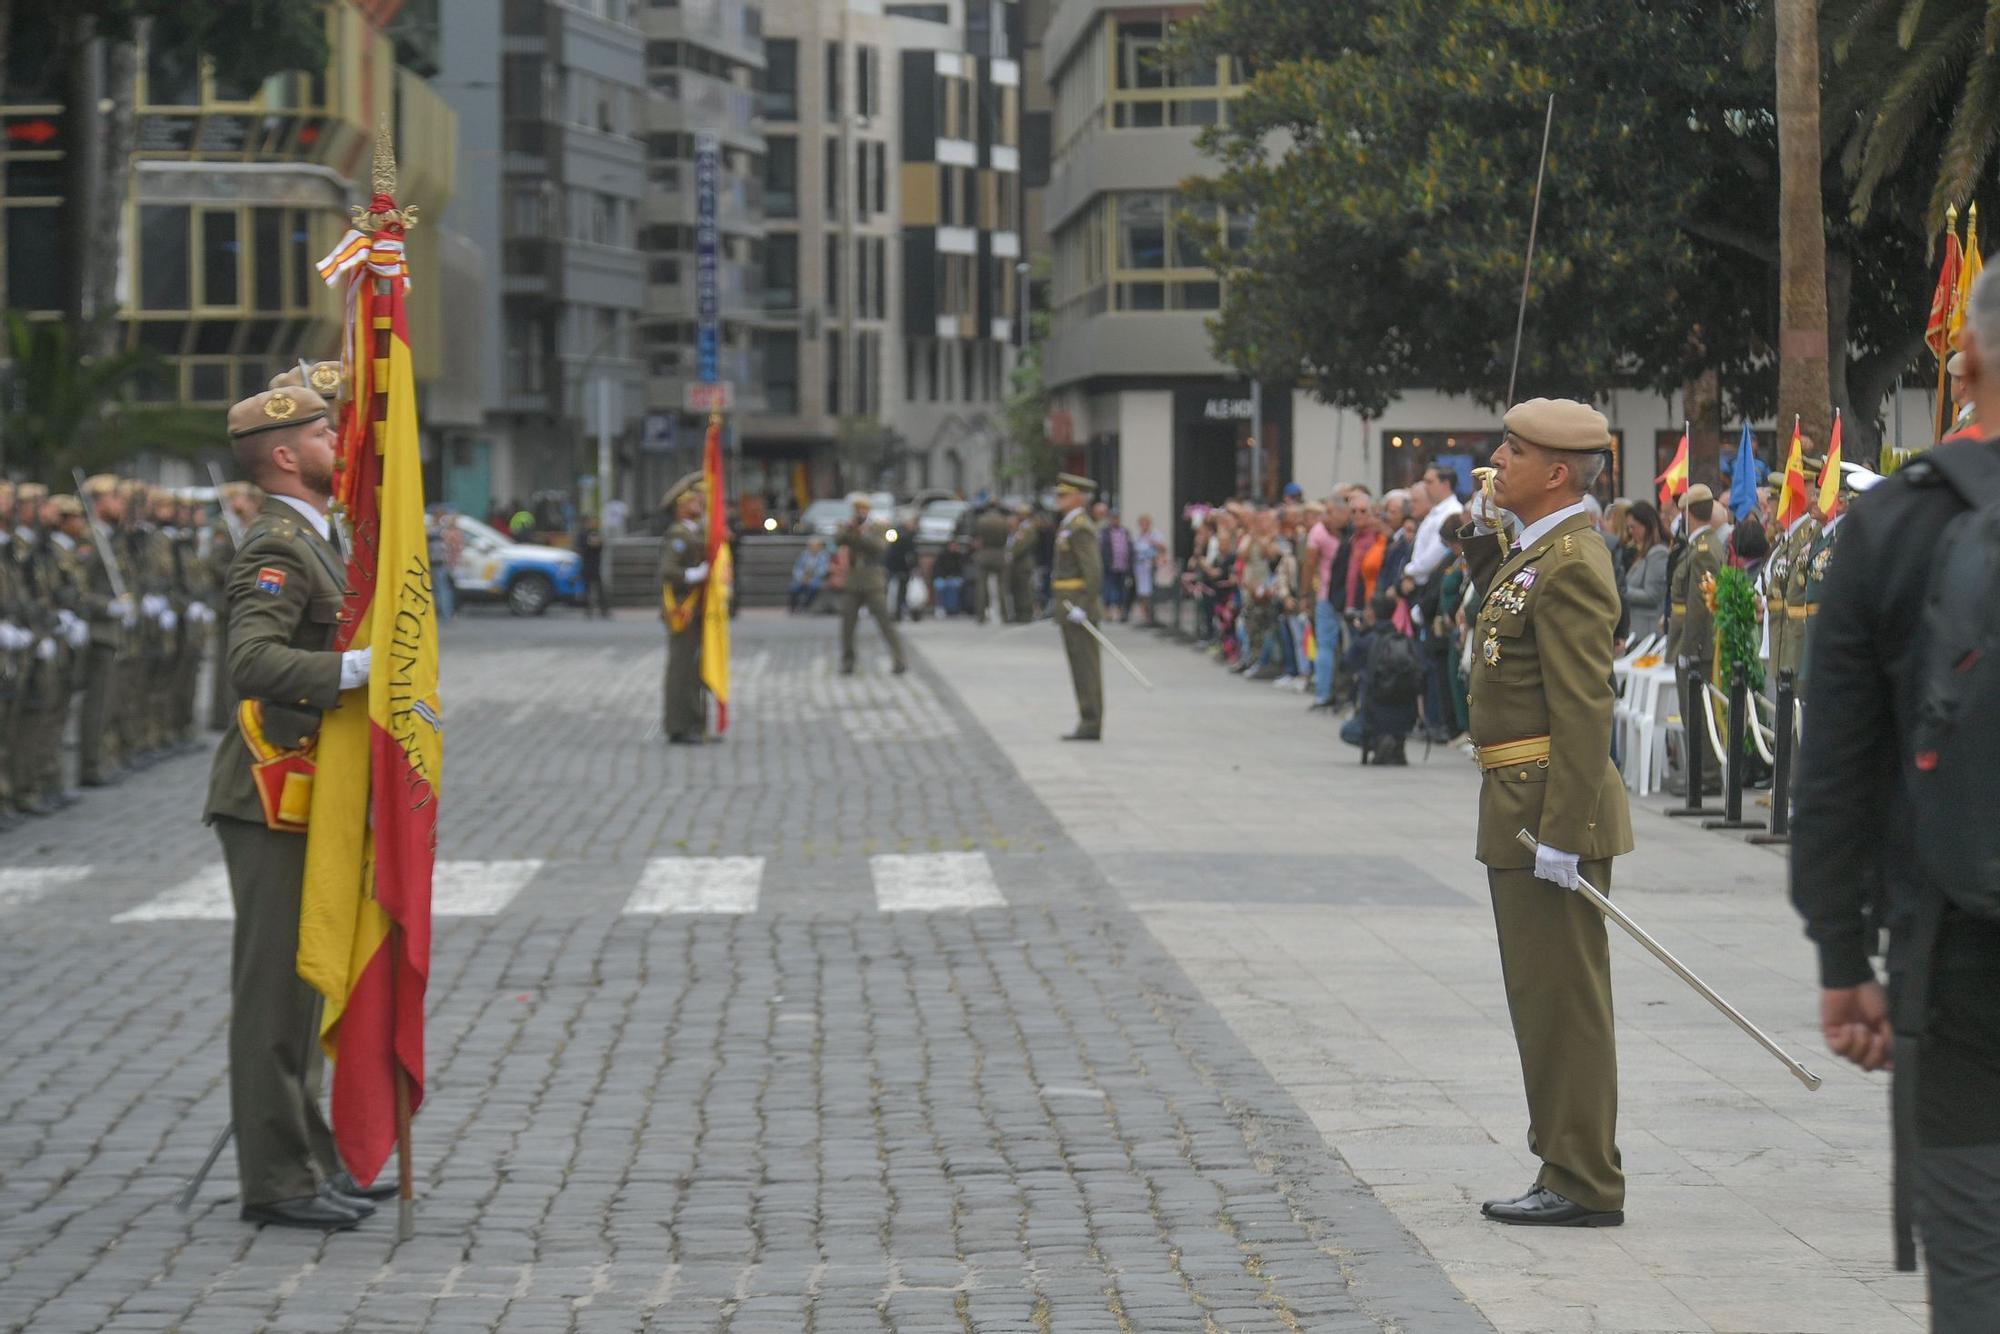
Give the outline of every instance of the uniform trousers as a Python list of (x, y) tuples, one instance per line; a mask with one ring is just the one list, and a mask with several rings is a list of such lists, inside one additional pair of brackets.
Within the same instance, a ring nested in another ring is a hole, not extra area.
[(664, 684), (663, 729), (668, 737), (702, 737), (706, 734), (707, 720), (699, 674), (699, 660), (703, 631), (703, 618), (698, 609), (685, 630), (669, 632), (667, 664)]
[[(1530, 869), (1488, 870), (1488, 879), (1494, 908), (1505, 987), (1523, 1073), (1529, 1113), (1529, 1148), (1544, 1164), (1535, 1183), (1591, 1210), (1622, 1210), (1625, 1191), (1621, 1160), (1616, 1144), (1617, 1068), (1606, 920), (1584, 896), (1535, 877)], [(1580, 874), (1607, 895), (1611, 887), (1611, 861), (1583, 861)]]
[(840, 638), (840, 661), (842, 671), (851, 671), (855, 663), (855, 631), (861, 609), (865, 606), (880, 629), (896, 667), (902, 667), (905, 663), (903, 648), (899, 634), (889, 614), (885, 589), (878, 587), (859, 590), (851, 585), (842, 592)]
[(1103, 703), (1100, 646), (1085, 628), (1059, 617), (1062, 639), (1069, 666), (1079, 714), (1079, 730), (1088, 734), (1101, 733), (1103, 717)]
[(339, 1161), (318, 1099), (325, 1060), (318, 1038), (322, 999), (297, 973), (296, 960), (307, 838), (224, 816), (212, 822), (223, 850), (234, 906), (229, 1043), (230, 1090), (243, 1204), (262, 1205), (314, 1195), (320, 1179), (339, 1170)]
[(975, 554), (974, 563), (975, 594), (972, 600), (974, 614), (983, 622), (991, 615), (996, 619), (1004, 621), (1014, 619), (1010, 613), (1005, 564), (1001, 553), (983, 550)]

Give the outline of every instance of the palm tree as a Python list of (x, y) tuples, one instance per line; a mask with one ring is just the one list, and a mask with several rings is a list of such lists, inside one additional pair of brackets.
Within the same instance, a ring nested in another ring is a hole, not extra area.
[(1776, 61), (1780, 191), (1780, 285), (1779, 418), (1796, 414), (1816, 440), (1824, 443), (1831, 415), (1828, 345), (1826, 243), (1821, 176), (1822, 160), (1818, 0), (1778, 0)]
[(1942, 227), (1947, 206), (1966, 204), (2000, 144), (2000, 0), (1826, 0), (1824, 20), (1841, 73), (1828, 89), (1827, 116), (1853, 188), (1851, 207), (1857, 219), (1869, 212), (1876, 190), (1943, 125), (1944, 132), (1928, 211), (1932, 233)]
[(172, 406), (156, 407), (133, 404), (131, 396), (147, 376), (164, 366), (161, 356), (145, 348), (80, 357), (78, 347), (92, 345), (99, 335), (92, 329), (79, 338), (65, 321), (33, 321), (11, 312), (5, 321), (12, 379), (0, 397), (0, 473), (40, 478), (61, 486), (73, 466), (92, 471), (141, 454), (189, 455), (218, 444), (223, 435), (219, 413)]

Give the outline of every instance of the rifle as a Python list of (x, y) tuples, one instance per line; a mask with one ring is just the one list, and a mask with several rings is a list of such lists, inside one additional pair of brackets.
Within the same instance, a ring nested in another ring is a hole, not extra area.
[(84, 513), (91, 530), (96, 548), (115, 597), (122, 599), (127, 596), (126, 586), (112, 550), (110, 536), (93, 506), (85, 497), (85, 477), (81, 467), (72, 469), (79, 499), (84, 499)]

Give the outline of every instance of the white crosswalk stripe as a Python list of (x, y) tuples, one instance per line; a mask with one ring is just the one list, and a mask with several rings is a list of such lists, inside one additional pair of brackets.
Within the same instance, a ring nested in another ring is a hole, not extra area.
[(624, 913), (642, 915), (681, 914), (751, 914), (757, 910), (765, 859), (759, 856), (661, 858), (649, 861), (636, 888), (625, 904)]
[[(502, 911), (538, 873), (544, 863), (539, 859), (516, 860), (454, 860), (437, 862), (433, 873), (432, 917), (486, 917)], [(113, 923), (234, 919), (225, 867), (217, 864), (205, 867), (180, 884), (146, 902), (113, 916)]]
[(111, 921), (118, 923), (187, 920), (230, 920), (234, 916), (225, 867), (219, 863), (202, 868), (183, 882), (148, 901), (114, 916)]
[(86, 878), (89, 873), (89, 867), (71, 866), (47, 866), (43, 867), (0, 868), (0, 910), (24, 906), (35, 901), (53, 889)]
[(878, 907), (885, 912), (958, 910), (1006, 906), (984, 853), (961, 852), (911, 855), (885, 854), (869, 858)]
[(516, 860), (463, 860), (441, 861), (436, 864), (433, 877), (432, 917), (482, 917), (496, 914), (508, 906), (540, 870), (544, 863), (541, 859)]

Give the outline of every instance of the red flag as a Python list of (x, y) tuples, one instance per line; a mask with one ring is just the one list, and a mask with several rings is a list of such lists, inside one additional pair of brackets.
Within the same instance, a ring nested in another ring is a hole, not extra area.
[(1960, 244), (1955, 224), (1947, 230), (1944, 258), (1925, 330), (1925, 342), (1941, 363), (1949, 357), (1952, 319), (1956, 306), (1960, 272), (1962, 262)]
[(1666, 470), (1655, 479), (1660, 488), (1660, 503), (1663, 509), (1672, 498), (1685, 493), (1689, 486), (1689, 459), (1691, 447), (1691, 427), (1685, 428), (1676, 455)]
[(1795, 427), (1785, 468), (1784, 481), (1778, 513), (1778, 523), (1788, 525), (1807, 512), (1806, 484), (1803, 469), (1802, 437), (1800, 421), (1795, 416)]

